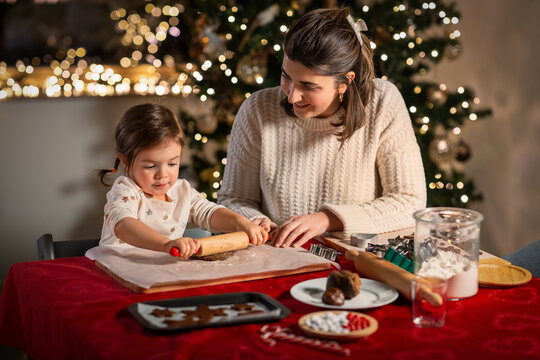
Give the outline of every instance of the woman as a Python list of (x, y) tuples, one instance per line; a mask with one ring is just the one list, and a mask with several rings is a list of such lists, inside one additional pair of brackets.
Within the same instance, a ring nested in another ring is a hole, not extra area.
[(281, 86), (257, 91), (243, 103), (233, 125), (223, 183), (218, 195), (218, 202), (272, 230), (270, 237), (273, 244), (280, 247), (299, 246), (314, 237), (329, 231), (341, 231), (345, 237), (355, 232), (378, 233), (413, 226), (412, 212), (425, 207), (426, 195), (424, 172), (419, 150), (406, 106), (397, 88), (389, 82), (374, 78), (374, 69), (369, 39), (360, 31), (367, 29), (363, 21), (354, 22), (348, 8), (315, 10), (304, 15), (291, 26), (284, 40)]

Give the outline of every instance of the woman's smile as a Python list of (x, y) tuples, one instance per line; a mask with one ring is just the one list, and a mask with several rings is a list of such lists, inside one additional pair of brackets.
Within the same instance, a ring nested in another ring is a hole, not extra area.
[(310, 105), (308, 104), (301, 104), (295, 103), (294, 106), (295, 108), (300, 109), (304, 109), (308, 107)]
[[(282, 65), (281, 88), (288, 99), (288, 102), (293, 105), (293, 110), (298, 118), (305, 118), (326, 117), (334, 113), (339, 108), (340, 104), (338, 100), (338, 89), (334, 79), (332, 76), (320, 74), (300, 63), (290, 59), (285, 54)], [(339, 86), (347, 88), (345, 83)], [(345, 90), (341, 89), (342, 93)]]

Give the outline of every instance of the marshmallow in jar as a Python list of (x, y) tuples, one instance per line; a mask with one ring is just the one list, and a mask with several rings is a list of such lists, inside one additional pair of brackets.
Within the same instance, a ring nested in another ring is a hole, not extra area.
[(452, 299), (460, 299), (470, 297), (476, 294), (478, 290), (478, 262), (480, 235), (480, 223), (483, 219), (483, 215), (475, 211), (466, 209), (441, 207), (424, 209), (413, 213), (416, 223), (414, 244), (415, 256), (415, 274), (426, 277), (436, 277), (448, 279), (447, 298)]

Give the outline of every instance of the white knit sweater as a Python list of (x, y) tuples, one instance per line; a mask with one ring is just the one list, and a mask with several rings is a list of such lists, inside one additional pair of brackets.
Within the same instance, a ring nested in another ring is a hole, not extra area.
[(340, 150), (340, 143), (335, 135), (336, 129), (332, 124), (344, 110), (340, 109), (330, 117), (301, 119), (287, 116), (279, 101), (285, 96), (279, 87), (257, 91), (243, 103), (233, 124), (222, 188), (218, 194), (218, 202), (251, 219), (258, 217), (268, 217), (279, 225), (291, 216), (327, 210), (335, 214), (344, 224), (343, 236), (348, 237), (352, 232), (378, 233), (406, 228), (415, 224), (411, 213), (425, 207), (426, 199), (425, 179), (421, 157), (408, 112), (402, 97), (397, 88), (389, 82), (376, 79), (374, 96), (368, 107), (366, 124), (353, 135)]

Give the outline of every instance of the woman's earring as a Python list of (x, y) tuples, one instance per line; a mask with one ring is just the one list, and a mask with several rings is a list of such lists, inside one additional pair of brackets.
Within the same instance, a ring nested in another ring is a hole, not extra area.
[(344, 94), (342, 93), (338, 93), (339, 102), (341, 103), (343, 100)]

